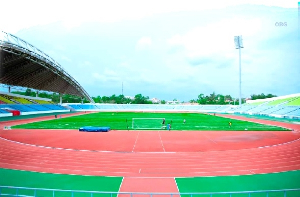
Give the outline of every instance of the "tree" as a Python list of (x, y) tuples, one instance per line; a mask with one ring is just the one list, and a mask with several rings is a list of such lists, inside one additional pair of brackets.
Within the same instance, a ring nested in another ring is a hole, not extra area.
[(32, 91), (30, 90), (32, 89), (27, 88), (25, 92), (25, 96), (31, 96)]
[(207, 100), (205, 96), (204, 97), (204, 93), (203, 95), (202, 93), (198, 95), (197, 103), (198, 102), (200, 104), (206, 104)]
[(105, 96), (102, 97), (102, 102), (105, 103), (109, 103), (110, 99), (109, 97)]
[(40, 92), (38, 95), (38, 97), (45, 98), (51, 98), (51, 95), (45, 92)]
[(233, 99), (231, 96), (232, 95), (225, 95), (225, 99), (224, 97), (226, 103), (229, 103), (234, 100)]
[(149, 97), (147, 95), (146, 97), (141, 94), (136, 94), (138, 95), (135, 95), (133, 103), (136, 104), (149, 104), (153, 102), (149, 101)]
[(110, 102), (108, 103), (116, 103), (117, 98), (115, 94), (113, 94), (110, 98)]
[(196, 103), (198, 102), (194, 99), (192, 99), (188, 102), (192, 103)]
[(225, 103), (225, 97), (223, 95), (219, 94), (217, 96), (218, 100), (217, 98), (217, 104), (220, 105), (224, 105)]
[(93, 99), (95, 103), (101, 103), (101, 97), (99, 96), (95, 97), (92, 97), (92, 99)]
[(214, 92), (211, 94), (210, 95), (208, 98), (208, 104), (216, 104), (216, 97), (217, 99), (215, 92)]
[(252, 94), (251, 96), (251, 100), (262, 99), (276, 97), (276, 95), (270, 94), (265, 95), (264, 93), (260, 93), (262, 94), (259, 94), (255, 95), (257, 94)]
[(269, 93), (269, 94), (266, 95), (266, 99), (267, 98), (277, 97), (277, 96)]

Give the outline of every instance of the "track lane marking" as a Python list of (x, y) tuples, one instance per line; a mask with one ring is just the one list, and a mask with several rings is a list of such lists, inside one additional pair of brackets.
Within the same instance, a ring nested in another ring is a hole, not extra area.
[(137, 142), (140, 132), (139, 130), (134, 144), (133, 148), (131, 152), (134, 152), (134, 150), (136, 146)]
[(163, 142), (161, 138), (160, 131), (158, 131), (159, 136), (162, 147), (164, 152), (166, 152), (164, 147)]

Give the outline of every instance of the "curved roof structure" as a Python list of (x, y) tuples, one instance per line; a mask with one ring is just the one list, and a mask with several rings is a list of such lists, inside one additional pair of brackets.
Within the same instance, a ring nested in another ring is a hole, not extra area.
[(21, 39), (11, 34), (1, 31), (0, 32), (0, 83), (15, 86), (19, 86), (48, 91), (79, 96), (84, 97), (91, 102), (94, 103), (93, 99), (88, 94), (78, 82), (70, 75), (52, 58), (32, 45)]

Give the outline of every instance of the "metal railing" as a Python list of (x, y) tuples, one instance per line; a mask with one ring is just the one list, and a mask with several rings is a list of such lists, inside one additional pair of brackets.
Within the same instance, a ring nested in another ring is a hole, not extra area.
[(146, 196), (153, 197), (157, 196), (172, 197), (174, 196), (177, 197), (181, 196), (186, 197), (204, 196), (215, 197), (224, 196), (233, 197), (243, 196), (246, 197), (256, 197), (260, 196), (267, 197), (300, 197), (300, 188), (294, 189), (270, 190), (248, 191), (224, 192), (211, 192), (189, 193), (161, 193), (139, 192), (119, 192), (97, 191), (68, 190), (53, 189), (35, 188), (20, 187), (8, 186), (0, 186), (0, 196), (9, 196), (13, 197), (17, 196), (26, 197), (83, 197), (114, 197), (119, 196), (126, 197), (143, 196), (148, 197)]

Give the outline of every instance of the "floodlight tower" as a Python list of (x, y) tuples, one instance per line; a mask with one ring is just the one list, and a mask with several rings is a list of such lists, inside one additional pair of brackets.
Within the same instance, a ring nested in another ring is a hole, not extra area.
[(244, 48), (242, 40), (242, 36), (234, 36), (234, 41), (236, 49), (239, 49), (239, 105), (241, 105), (241, 48)]

